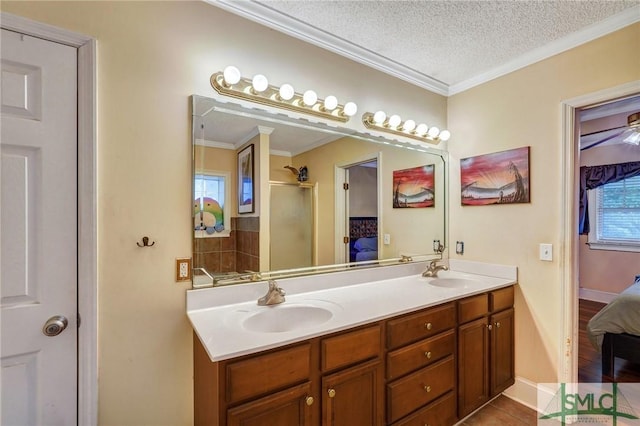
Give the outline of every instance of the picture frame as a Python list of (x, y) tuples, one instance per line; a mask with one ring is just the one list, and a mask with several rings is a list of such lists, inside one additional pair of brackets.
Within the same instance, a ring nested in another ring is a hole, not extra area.
[(406, 169), (393, 171), (393, 208), (426, 208), (435, 206), (435, 164), (430, 164)]
[(466, 158), (460, 160), (461, 205), (466, 206), (530, 203), (530, 146)]
[(254, 196), (255, 198), (254, 169), (254, 145), (252, 144), (247, 146), (238, 152), (238, 214), (254, 213), (255, 209)]

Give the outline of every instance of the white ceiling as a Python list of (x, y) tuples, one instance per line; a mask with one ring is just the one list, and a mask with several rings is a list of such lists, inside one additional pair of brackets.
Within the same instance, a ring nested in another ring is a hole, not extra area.
[(609, 33), (640, 20), (640, 0), (547, 0), (541, 1), (495, 0), (339, 1), (318, 0), (270, 1), (204, 0), (209, 3), (287, 34), (327, 49), (424, 88), (447, 96), (467, 89)]

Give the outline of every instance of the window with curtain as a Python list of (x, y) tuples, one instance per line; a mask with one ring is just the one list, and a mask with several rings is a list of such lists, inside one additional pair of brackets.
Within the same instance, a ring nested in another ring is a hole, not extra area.
[(589, 243), (591, 248), (632, 251), (640, 251), (640, 175), (600, 186), (593, 190), (595, 197), (591, 197), (589, 209), (592, 217), (592, 228), (589, 234)]
[(194, 228), (196, 233), (196, 237), (221, 236), (228, 236), (230, 233), (229, 218), (227, 198), (227, 183), (230, 177), (225, 173), (207, 173), (197, 173), (194, 178)]

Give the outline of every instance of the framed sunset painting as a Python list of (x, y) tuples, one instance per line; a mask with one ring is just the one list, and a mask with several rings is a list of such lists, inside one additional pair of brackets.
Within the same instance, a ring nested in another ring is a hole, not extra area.
[(435, 176), (434, 172), (435, 166), (432, 164), (406, 169), (393, 171), (393, 208), (415, 208), (434, 207), (435, 203)]
[(461, 159), (460, 163), (461, 183), (461, 205), (479, 205), (525, 203), (530, 202), (529, 173), (529, 162), (530, 146), (515, 149)]

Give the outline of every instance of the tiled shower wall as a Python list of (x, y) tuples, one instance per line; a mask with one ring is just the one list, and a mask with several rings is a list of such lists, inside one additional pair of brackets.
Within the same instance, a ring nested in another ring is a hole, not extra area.
[(231, 219), (231, 230), (230, 237), (214, 238), (194, 238), (194, 267), (203, 267), (210, 273), (230, 272), (259, 271), (259, 217), (238, 217)]

